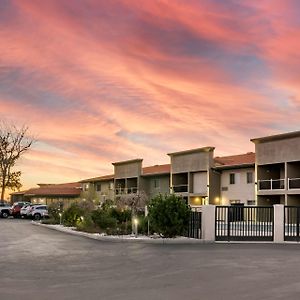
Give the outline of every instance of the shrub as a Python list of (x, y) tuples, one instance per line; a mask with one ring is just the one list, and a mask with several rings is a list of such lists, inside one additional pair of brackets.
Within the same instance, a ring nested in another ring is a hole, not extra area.
[(115, 228), (117, 224), (117, 219), (111, 216), (110, 211), (106, 211), (101, 209), (100, 209), (93, 211), (91, 214), (91, 218), (94, 223), (99, 227), (102, 229), (106, 230), (108, 228)]
[(170, 195), (164, 195), (166, 196), (159, 195), (150, 201), (149, 208), (149, 216), (151, 227), (158, 233), (166, 237), (174, 237), (178, 235), (182, 235), (185, 230), (187, 229), (188, 225), (190, 212), (190, 208), (181, 198), (172, 194)]
[(90, 214), (87, 214), (86, 216), (77, 220), (77, 222), (76, 226), (77, 230), (86, 232), (93, 233), (99, 232), (101, 231), (95, 224), (92, 219)]
[(76, 226), (81, 217), (84, 217), (86, 213), (84, 209), (85, 208), (79, 207), (81, 206), (77, 203), (72, 203), (70, 207), (63, 212), (62, 221), (63, 219), (63, 224), (67, 226)]
[(117, 223), (122, 223), (130, 221), (132, 216), (131, 210), (125, 209), (127, 210), (124, 210), (116, 208), (111, 208), (110, 211), (111, 216), (117, 220), (119, 222)]

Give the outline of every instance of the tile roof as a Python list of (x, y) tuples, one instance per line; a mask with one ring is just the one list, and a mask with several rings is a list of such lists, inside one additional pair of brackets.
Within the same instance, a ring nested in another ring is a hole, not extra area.
[(216, 157), (214, 158), (215, 166), (218, 167), (241, 166), (239, 165), (250, 165), (255, 164), (255, 153), (251, 152), (247, 152), (249, 153), (243, 154), (230, 156), (220, 157)]
[(19, 195), (30, 196), (34, 195), (39, 196), (79, 196), (81, 192), (81, 184), (78, 182), (74, 183), (54, 184), (41, 184), (40, 187), (36, 188), (32, 188), (28, 190), (20, 192), (13, 193), (10, 195)]
[(146, 167), (145, 166), (142, 170), (142, 175), (149, 175), (162, 174), (166, 174), (170, 173), (171, 165), (169, 164), (166, 164), (162, 165), (157, 165)]

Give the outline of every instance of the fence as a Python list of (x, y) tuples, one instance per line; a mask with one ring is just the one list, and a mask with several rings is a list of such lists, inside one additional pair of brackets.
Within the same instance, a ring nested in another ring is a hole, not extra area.
[(189, 224), (187, 232), (185, 234), (186, 237), (201, 239), (201, 223), (202, 221), (201, 216), (202, 216), (201, 212), (198, 212), (192, 211), (190, 214)]
[(284, 211), (284, 240), (287, 241), (300, 241), (300, 225), (299, 227), (300, 221), (300, 207), (298, 206), (285, 206)]
[(274, 235), (274, 211), (273, 207), (267, 206), (216, 206), (215, 213), (215, 239), (218, 241), (273, 241)]

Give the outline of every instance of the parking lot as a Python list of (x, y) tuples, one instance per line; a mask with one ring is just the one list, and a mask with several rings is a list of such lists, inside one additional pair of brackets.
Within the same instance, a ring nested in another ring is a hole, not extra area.
[(189, 245), (157, 245), (102, 242), (70, 235), (31, 225), (31, 221), (18, 219), (0, 219), (0, 254), (0, 282), (0, 294), (2, 299), (144, 299), (285, 299), (299, 299), (300, 287), (300, 245), (248, 244), (211, 244)]

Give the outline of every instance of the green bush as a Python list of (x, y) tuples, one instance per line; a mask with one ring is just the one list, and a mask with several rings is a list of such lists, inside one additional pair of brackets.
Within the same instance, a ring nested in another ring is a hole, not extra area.
[(116, 228), (117, 224), (117, 219), (111, 216), (110, 211), (106, 211), (101, 209), (100, 209), (93, 211), (91, 214), (91, 218), (94, 223), (100, 228), (105, 230), (108, 228)]
[(77, 220), (76, 226), (77, 230), (86, 232), (93, 233), (101, 232), (101, 231), (95, 224), (92, 219), (91, 214), (87, 214), (86, 216)]
[(118, 223), (122, 223), (130, 221), (132, 216), (131, 210), (124, 210), (116, 208), (111, 208), (110, 211), (110, 215), (117, 220)]
[(166, 196), (159, 195), (150, 201), (149, 206), (149, 217), (151, 226), (154, 231), (168, 238), (183, 234), (183, 232), (187, 229), (188, 225), (190, 212), (190, 208), (181, 198), (172, 194), (170, 195), (164, 195)]
[(86, 213), (86, 211), (77, 203), (72, 203), (70, 207), (64, 211), (62, 216), (63, 224), (67, 226), (76, 226), (81, 217), (85, 217)]

